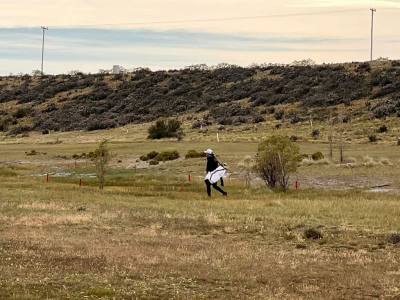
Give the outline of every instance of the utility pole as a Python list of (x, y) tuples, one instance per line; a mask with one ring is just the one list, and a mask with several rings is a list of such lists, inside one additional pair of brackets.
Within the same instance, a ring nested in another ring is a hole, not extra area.
[(41, 69), (41, 73), (42, 77), (44, 75), (43, 70), (44, 55), (44, 51), (45, 37), (45, 31), (48, 30), (48, 27), (42, 26), (41, 27), (43, 33), (42, 44), (42, 52)]
[(374, 8), (369, 9), (371, 10), (371, 38), (370, 55), (370, 61), (374, 60), (373, 59), (373, 43), (374, 27), (374, 14), (376, 11), (376, 9)]

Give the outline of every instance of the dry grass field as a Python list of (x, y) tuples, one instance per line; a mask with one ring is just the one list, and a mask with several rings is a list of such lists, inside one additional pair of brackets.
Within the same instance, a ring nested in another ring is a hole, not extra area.
[[(346, 156), (352, 158), (352, 163), (343, 166), (333, 163), (303, 165), (292, 178), (300, 180), (300, 189), (282, 193), (271, 192), (256, 180), (250, 189), (245, 188), (236, 164), (247, 155), (255, 155), (257, 139), (250, 139), (249, 130), (221, 133), (221, 142), (207, 142), (205, 134), (189, 133), (182, 142), (169, 141), (155, 142), (146, 141), (145, 125), (89, 133), (63, 133), (46, 136), (32, 134), (24, 138), (4, 138), (0, 143), (0, 299), (338, 299), (400, 299), (400, 243), (397, 239), (400, 232), (399, 156), (393, 135), (375, 144), (360, 142), (346, 144)], [(201, 150), (211, 146), (230, 167), (232, 175), (226, 182), (228, 199), (215, 194), (211, 200), (206, 197), (202, 181), (204, 163), (203, 159), (179, 160), (141, 169), (136, 161), (139, 156), (153, 150), (177, 149), (183, 157), (188, 149)], [(94, 172), (91, 161), (70, 159), (72, 155), (95, 150), (98, 140), (109, 137), (113, 157), (104, 192), (98, 191), (95, 178), (88, 176)], [(328, 146), (323, 140), (300, 142), (302, 153), (327, 152)], [(390, 183), (389, 189), (383, 192), (370, 187)], [(308, 238), (305, 233), (321, 233), (317, 239)], [(364, 157), (369, 156), (374, 163), (362, 165)], [(194, 175), (194, 181), (188, 182), (187, 173)], [(50, 181), (46, 184), (44, 175), (50, 173)], [(38, 151), (38, 155), (25, 155), (32, 150)], [(83, 179), (83, 186), (79, 186), (79, 179)], [(259, 131), (251, 134), (260, 137)]]

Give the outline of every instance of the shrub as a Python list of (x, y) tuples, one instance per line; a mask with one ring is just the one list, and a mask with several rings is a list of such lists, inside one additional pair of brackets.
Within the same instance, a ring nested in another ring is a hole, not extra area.
[(34, 156), (39, 154), (36, 150), (32, 150), (29, 152), (24, 153), (28, 156)]
[(30, 115), (32, 112), (32, 108), (28, 107), (21, 107), (17, 109), (17, 110), (13, 115), (13, 117), (18, 119), (23, 118)]
[(189, 150), (185, 156), (185, 159), (196, 158), (204, 157), (207, 155), (203, 152), (199, 152), (195, 150)]
[(377, 142), (378, 141), (378, 137), (376, 135), (372, 134), (368, 136), (369, 141), (372, 142)]
[(317, 229), (313, 228), (309, 228), (305, 230), (304, 231), (304, 237), (307, 239), (317, 240), (318, 239), (322, 239), (322, 233)]
[(152, 151), (148, 153), (147, 156), (148, 160), (151, 160), (155, 158), (155, 157), (160, 153), (156, 151)]
[(311, 156), (314, 161), (316, 161), (324, 159), (324, 156), (322, 152), (316, 152), (311, 155), (313, 156)]
[(377, 129), (378, 134), (379, 133), (385, 133), (389, 130), (388, 129), (386, 125), (383, 125), (381, 126)]
[(320, 130), (318, 129), (313, 129), (311, 134), (312, 138), (316, 139), (317, 138), (320, 136)]
[(148, 159), (147, 155), (142, 155), (141, 157), (140, 155), (140, 160), (143, 161), (148, 161)]
[(159, 161), (164, 161), (162, 162), (168, 161), (175, 160), (179, 158), (180, 156), (178, 152), (179, 151), (174, 150), (172, 151), (164, 151), (158, 154), (154, 159), (154, 160)]
[(290, 173), (292, 173), (296, 171), (299, 160), (299, 147), (294, 143), (289, 140), (289, 138), (281, 136), (273, 136), (268, 139), (260, 143), (258, 149), (255, 166), (256, 170), (260, 176), (270, 188), (281, 188), (285, 190), (288, 188), (289, 178)]
[(159, 120), (148, 129), (148, 134), (149, 132), (148, 139), (152, 139), (173, 138), (174, 137), (178, 139), (179, 140), (182, 138), (183, 134), (181, 127), (181, 123), (176, 119), (171, 119), (167, 120)]
[(399, 245), (400, 243), (400, 233), (391, 233), (387, 238), (387, 242), (392, 244)]
[(160, 153), (156, 151), (152, 151), (150, 152), (145, 155), (140, 156), (140, 160), (145, 161), (152, 160)]
[(275, 112), (274, 115), (275, 119), (278, 120), (282, 120), (284, 116), (284, 112), (283, 110), (279, 110)]
[(159, 163), (159, 161), (155, 160), (151, 160), (149, 163), (149, 165), (158, 165)]

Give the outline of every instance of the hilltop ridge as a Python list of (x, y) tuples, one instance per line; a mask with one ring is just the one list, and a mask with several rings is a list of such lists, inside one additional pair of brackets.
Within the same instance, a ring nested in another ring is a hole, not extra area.
[[(372, 118), (380, 118), (400, 113), (400, 61), (378, 62), (303, 66), (258, 66), (246, 68), (228, 65), (213, 69), (208, 69), (201, 66), (179, 70), (153, 71), (141, 69), (125, 74), (84, 74), (44, 76), (17, 76), (0, 77), (0, 130), (12, 135), (16, 135), (29, 131), (63, 131), (104, 129), (152, 121), (158, 118), (193, 114), (193, 127), (210, 124), (233, 125), (262, 122), (271, 115), (277, 119), (283, 119), (293, 124), (307, 120), (310, 110), (316, 119), (326, 120), (328, 113), (335, 113), (335, 105), (349, 105), (356, 100), (363, 100), (364, 105), (356, 112), (352, 111), (348, 114), (365, 114)], [(296, 110), (282, 111), (279, 106), (296, 103)]]

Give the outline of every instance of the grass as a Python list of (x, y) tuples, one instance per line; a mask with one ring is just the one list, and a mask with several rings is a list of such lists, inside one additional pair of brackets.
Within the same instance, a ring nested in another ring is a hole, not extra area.
[[(80, 187), (62, 179), (45, 184), (40, 178), (3, 176), (0, 192), (0, 258), (0, 296), (11, 299), (79, 299), (83, 297), (108, 299), (147, 298), (280, 298), (347, 298), (356, 296), (364, 298), (376, 295), (398, 297), (400, 277), (397, 266), (400, 260), (399, 247), (387, 241), (388, 234), (400, 231), (400, 197), (356, 191), (325, 192), (312, 189), (275, 194), (262, 189), (247, 191), (235, 183), (227, 186), (231, 196), (227, 199), (215, 195), (211, 201), (206, 198), (201, 183), (187, 183), (182, 187), (181, 178), (151, 178), (142, 175), (124, 173), (119, 180), (110, 179), (110, 184), (103, 193), (93, 186)], [(308, 240), (303, 236), (306, 228), (316, 228), (324, 235), (322, 240)]]
[[(146, 141), (144, 125), (120, 129), (90, 133), (61, 133), (48, 136), (35, 135), (25, 138), (7, 138), (0, 143), (0, 299), (242, 299), (290, 299), (393, 298), (400, 297), (400, 253), (397, 241), (400, 230), (400, 193), (371, 193), (366, 187), (379, 183), (391, 182), (391, 188), (399, 189), (399, 149), (388, 140), (377, 144), (347, 143), (345, 155), (358, 163), (357, 167), (340, 166), (335, 163), (302, 166), (292, 178), (300, 180), (300, 190), (291, 190), (287, 193), (272, 193), (256, 180), (251, 189), (246, 189), (236, 164), (247, 155), (254, 155), (261, 132), (240, 131), (236, 128), (223, 134), (221, 143), (206, 141), (206, 136), (190, 130), (184, 141)], [(204, 162), (202, 158), (172, 161), (147, 168), (135, 168), (136, 160), (142, 155), (152, 151), (178, 150), (182, 157), (192, 148), (198, 151), (212, 147), (229, 166), (232, 176), (225, 182), (229, 197), (225, 198), (214, 193), (211, 200), (206, 197), (203, 184)], [(86, 175), (94, 172), (93, 165), (89, 160), (72, 160), (71, 155), (92, 152), (103, 137), (114, 137), (109, 144), (114, 155), (104, 191), (98, 192), (96, 179)], [(320, 141), (301, 141), (301, 152), (310, 154), (321, 150), (326, 157), (328, 145)], [(367, 155), (377, 162), (387, 159), (384, 163), (373, 163), (369, 168), (360, 164)], [(311, 231), (319, 234), (317, 238), (306, 238)], [(32, 150), (45, 154), (26, 156)], [(55, 177), (56, 173), (70, 173), (64, 177)], [(45, 183), (45, 173), (50, 173), (50, 181)], [(188, 183), (187, 174), (194, 176)], [(53, 143), (57, 138), (63, 143)], [(84, 186), (78, 186), (81, 178)]]

